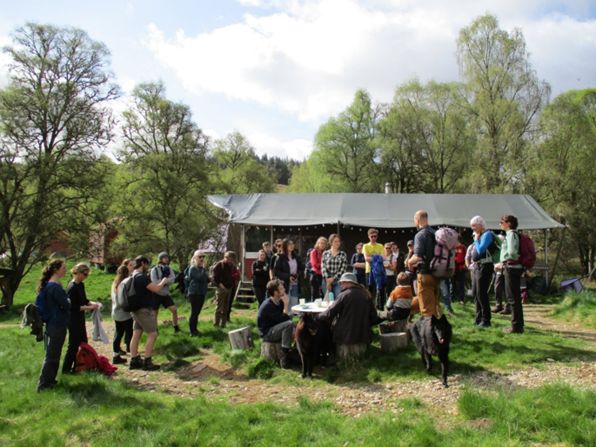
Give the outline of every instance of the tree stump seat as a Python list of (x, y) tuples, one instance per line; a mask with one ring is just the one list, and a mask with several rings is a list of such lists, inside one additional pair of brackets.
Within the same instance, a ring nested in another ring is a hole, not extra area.
[(281, 343), (278, 343), (262, 341), (261, 348), (260, 356), (274, 363), (279, 364), (280, 360), (282, 356), (282, 350)]

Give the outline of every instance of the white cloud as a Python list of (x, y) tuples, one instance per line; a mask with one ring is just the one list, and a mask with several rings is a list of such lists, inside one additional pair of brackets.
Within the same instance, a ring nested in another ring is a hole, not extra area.
[(11, 60), (9, 56), (1, 50), (3, 48), (11, 43), (11, 39), (6, 36), (0, 36), (0, 89), (4, 87), (8, 84), (8, 65)]

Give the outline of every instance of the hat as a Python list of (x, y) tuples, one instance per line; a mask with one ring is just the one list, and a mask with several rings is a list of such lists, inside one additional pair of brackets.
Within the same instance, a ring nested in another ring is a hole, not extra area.
[(407, 245), (407, 246), (414, 245), (414, 241), (412, 240), (408, 240)]
[(354, 274), (350, 272), (345, 272), (341, 277), (339, 281), (340, 283), (343, 282), (350, 282), (355, 284), (359, 284), (355, 275), (356, 274)]
[(166, 252), (160, 252), (158, 256), (158, 260), (162, 261), (161, 260), (162, 258), (167, 257), (169, 258), (169, 254)]

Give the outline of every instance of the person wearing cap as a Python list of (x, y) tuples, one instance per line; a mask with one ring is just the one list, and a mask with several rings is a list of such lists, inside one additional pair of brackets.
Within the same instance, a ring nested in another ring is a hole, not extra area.
[(188, 286), (186, 289), (186, 295), (191, 305), (191, 313), (189, 321), (190, 336), (195, 337), (199, 335), (197, 327), (199, 315), (203, 307), (208, 287), (209, 275), (205, 265), (205, 254), (200, 250), (196, 250), (193, 255), (188, 272)]
[(488, 293), (494, 270), (493, 258), (490, 251), (493, 245), (494, 239), (494, 234), (488, 230), (485, 220), (480, 216), (475, 216), (470, 220), (470, 225), (473, 232), (474, 241), (475, 257), (472, 259), (477, 262), (477, 267), (474, 272), (475, 294), (476, 313), (475, 322), (476, 326), (483, 328), (487, 328), (491, 326), (491, 312)]
[(176, 277), (175, 273), (169, 265), (170, 261), (169, 254), (166, 252), (161, 252), (158, 256), (158, 264), (152, 268), (150, 274), (151, 282), (155, 284), (159, 284), (163, 278), (167, 279), (167, 284), (156, 293), (155, 308), (155, 317), (158, 318), (159, 307), (162, 306), (170, 311), (172, 315), (172, 319), (174, 330), (176, 333), (180, 332), (178, 321), (177, 308), (169, 292), (169, 285), (175, 281)]
[(372, 340), (371, 326), (378, 321), (376, 309), (370, 294), (366, 288), (359, 284), (356, 275), (350, 272), (345, 272), (339, 280), (342, 291), (328, 309), (320, 314), (318, 318), (333, 322), (333, 339), (338, 348), (338, 352), (342, 351), (342, 346), (352, 346), (359, 345), (358, 351), (363, 353)]

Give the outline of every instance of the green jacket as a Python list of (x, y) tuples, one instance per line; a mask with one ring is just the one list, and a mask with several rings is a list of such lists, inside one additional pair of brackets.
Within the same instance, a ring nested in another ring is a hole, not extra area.
[[(506, 230), (506, 236), (502, 243), (501, 247), (500, 262), (506, 264), (510, 261), (519, 261), (519, 236), (516, 230)], [(521, 264), (513, 264), (508, 267), (518, 268), (522, 268)]]

